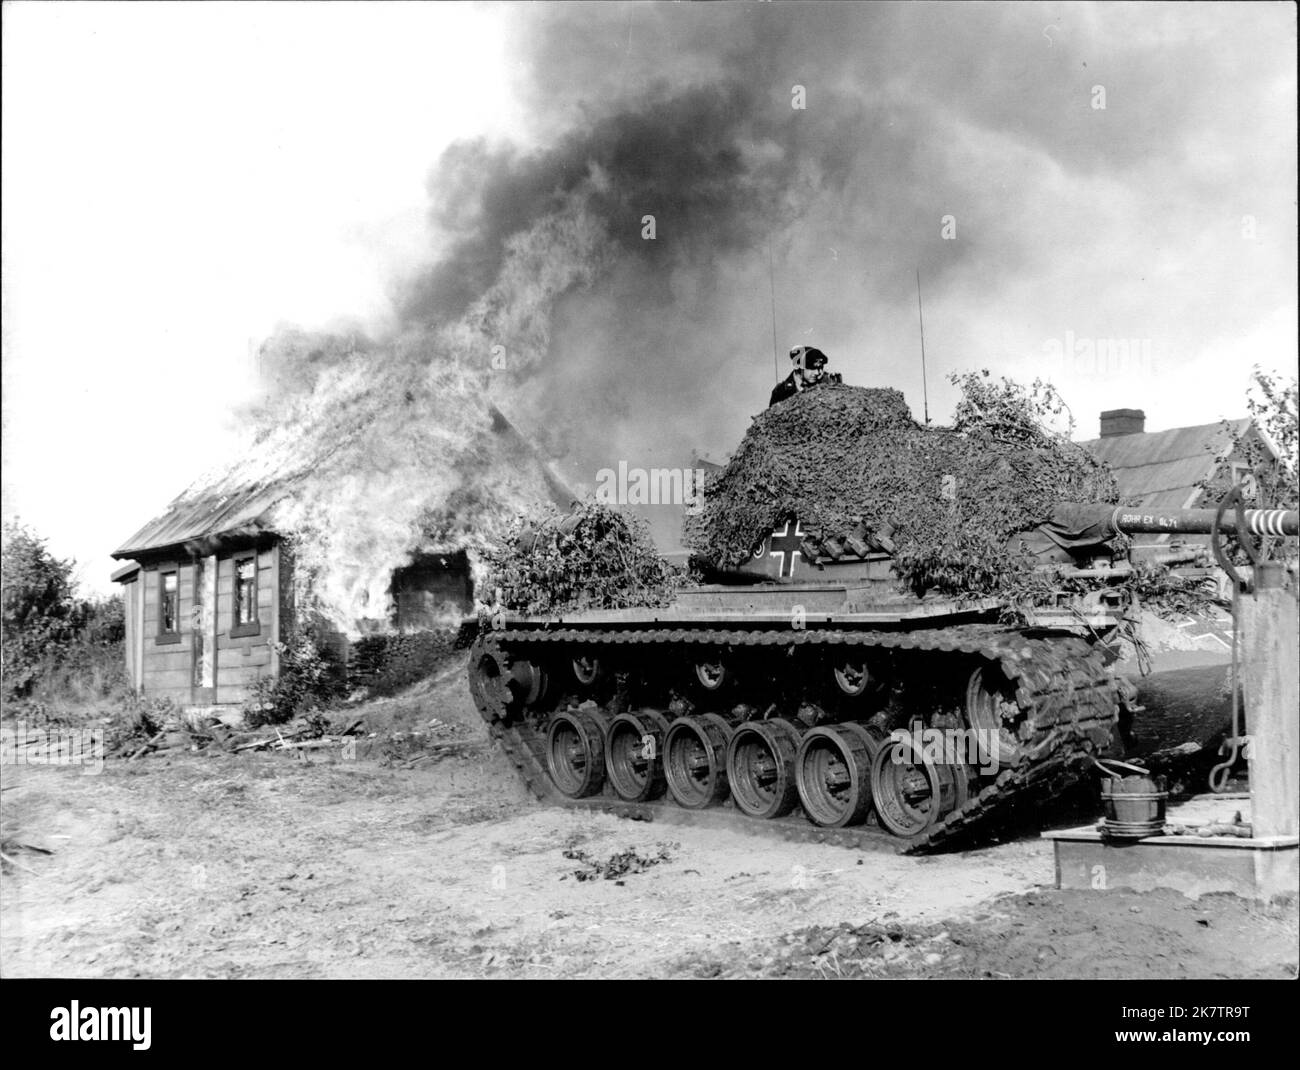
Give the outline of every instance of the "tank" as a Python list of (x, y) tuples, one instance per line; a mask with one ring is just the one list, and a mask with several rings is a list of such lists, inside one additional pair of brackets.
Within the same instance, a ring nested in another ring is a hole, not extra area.
[[(888, 529), (859, 529), (830, 536), (805, 530), (798, 516), (788, 516), (757, 544), (746, 561), (714, 572), (709, 583), (680, 590), (667, 607), (542, 614), (499, 612), (471, 646), (469, 689), (491, 733), (537, 797), (638, 818), (747, 823), (754, 830), (821, 842), (925, 850), (978, 838), (1089, 774), (1096, 758), (1125, 756), (1125, 726), (1143, 715), (1133, 685), (1115, 670), (1118, 638), (1131, 605), (1123, 583), (1138, 565), (1125, 534), (1297, 534), (1297, 512), (1238, 509), (1151, 511), (1088, 503), (1064, 504), (1019, 539), (1060, 587), (1008, 625), (1005, 602), (995, 597), (939, 597), (900, 591)], [(1159, 550), (1147, 559), (1211, 574), (1208, 549)]]

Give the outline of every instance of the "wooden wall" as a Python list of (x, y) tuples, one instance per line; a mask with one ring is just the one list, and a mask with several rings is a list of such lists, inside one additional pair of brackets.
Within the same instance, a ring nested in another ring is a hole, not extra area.
[(272, 643), (276, 636), (276, 608), (278, 584), (276, 565), (277, 550), (273, 548), (258, 552), (257, 597), (260, 632), (256, 635), (231, 638), (230, 633), (233, 623), (234, 557), (219, 555), (217, 578), (217, 629), (216, 702), (243, 702), (249, 695), (249, 689), (256, 680), (272, 673)]
[[(196, 701), (194, 682), (194, 565), (187, 557), (173, 562), (178, 566), (180, 634), (178, 642), (158, 643), (158, 628), (160, 571), (172, 567), (165, 560), (142, 568), (138, 582), (124, 585), (124, 596), (134, 589), (142, 627), (131, 628), (132, 615), (128, 612), (128, 671), (132, 666), (131, 649), (138, 651), (138, 675), (133, 678), (147, 698), (168, 698), (182, 706)], [(253, 682), (277, 670), (272, 643), (279, 637), (279, 589), (278, 546), (257, 552), (258, 634), (232, 638), (234, 566), (234, 554), (220, 554), (217, 561), (216, 690), (207, 701), (239, 704), (247, 699)]]
[[(192, 639), (188, 627), (193, 605), (193, 566), (187, 561), (178, 561), (179, 618), (182, 623), (178, 642), (158, 644), (160, 566), (142, 568), (141, 576), (144, 604), (143, 608), (142, 689), (145, 696), (152, 698), (169, 698), (180, 705), (191, 701), (192, 656)], [(162, 563), (161, 568), (169, 568), (170, 564)]]

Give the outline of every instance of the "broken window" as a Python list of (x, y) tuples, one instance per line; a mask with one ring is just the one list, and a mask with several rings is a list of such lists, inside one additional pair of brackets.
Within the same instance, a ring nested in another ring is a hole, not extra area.
[(257, 575), (257, 561), (254, 553), (234, 558), (234, 581), (233, 590), (234, 598), (231, 637), (258, 634), (260, 630), (258, 620)]
[(1252, 503), (1258, 501), (1258, 485), (1255, 473), (1248, 462), (1242, 461), (1233, 461), (1231, 465), (1231, 474), (1232, 482), (1240, 486), (1247, 501)]

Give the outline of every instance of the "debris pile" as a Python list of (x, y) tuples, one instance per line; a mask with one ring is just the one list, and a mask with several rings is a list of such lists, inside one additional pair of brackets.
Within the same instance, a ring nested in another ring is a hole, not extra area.
[(520, 517), (505, 546), (488, 555), (490, 573), (487, 587), (505, 608), (534, 613), (557, 612), (564, 610), (664, 606), (671, 601), (674, 591), (685, 581), (682, 573), (660, 558), (644, 519), (594, 501), (577, 502), (570, 514), (554, 513)]
[[(622, 885), (624, 876), (643, 872), (658, 864), (672, 860), (672, 853), (681, 845), (674, 843), (656, 843), (656, 852), (651, 855), (642, 855), (632, 848), (617, 852), (604, 861), (595, 859), (577, 847), (568, 847), (562, 851), (563, 858), (581, 863), (584, 868), (572, 870), (572, 876), (580, 882), (599, 880), (614, 880), (616, 884)], [(567, 874), (560, 879), (568, 879)]]
[(387, 736), (379, 747), (380, 765), (407, 767), (416, 765), (424, 761), (454, 756), (464, 757), (486, 748), (487, 742), (465, 725), (447, 721), (434, 717), (426, 723), (408, 731), (398, 731)]
[(360, 733), (364, 722), (358, 717), (340, 729), (331, 725), (320, 713), (298, 718), (284, 726), (271, 725), (260, 728), (252, 733), (239, 733), (231, 737), (226, 745), (227, 749), (237, 752), (268, 750), (279, 751), (298, 751), (346, 748)]
[(381, 766), (411, 767), (427, 760), (465, 756), (483, 749), (486, 742), (464, 725), (434, 718), (413, 728), (394, 731), (370, 731), (365, 717), (344, 715), (331, 721), (318, 713), (281, 725), (262, 726), (250, 731), (233, 729), (214, 718), (204, 719), (196, 726), (187, 722), (170, 723), (158, 737), (148, 740), (135, 752), (122, 755), (131, 759), (145, 753), (195, 752), (213, 749), (238, 754), (252, 752), (289, 753), (299, 758), (306, 758), (306, 752), (324, 752), (343, 759), (376, 758)]
[(1008, 545), (1010, 537), (1047, 520), (1058, 501), (1113, 502), (1119, 497), (1111, 472), (1087, 450), (1036, 422), (1038, 398), (1010, 384), (990, 387), (974, 376), (960, 382), (966, 394), (953, 429), (923, 429), (914, 422), (899, 391), (832, 384), (795, 396), (757, 416), (730, 462), (706, 486), (701, 514), (687, 518), (684, 535), (687, 546), (717, 567), (740, 565), (766, 535), (794, 515), (814, 537), (826, 538), (864, 529), (868, 539), (883, 533), (893, 547), (895, 574), (914, 593), (932, 589), (951, 594), (1003, 594), (1023, 583), (1031, 562)]
[(294, 752), (325, 749), (342, 749), (359, 736), (364, 721), (354, 717), (350, 722), (335, 724), (319, 713), (304, 716), (282, 725), (265, 725), (252, 729), (241, 727), (238, 715), (210, 713), (183, 714), (169, 701), (155, 701), (135, 718), (128, 728), (113, 735), (106, 743), (107, 755), (130, 761), (149, 755), (164, 756), (203, 752), (241, 753), (266, 750)]
[(890, 924), (870, 923), (858, 926), (843, 923), (833, 927), (813, 927), (798, 934), (790, 934), (786, 941), (789, 951), (784, 958), (803, 953), (806, 968), (814, 969), (821, 978), (840, 977), (877, 976), (888, 971), (896, 973), (951, 968), (958, 965), (964, 957), (960, 938), (954, 938), (948, 929)]

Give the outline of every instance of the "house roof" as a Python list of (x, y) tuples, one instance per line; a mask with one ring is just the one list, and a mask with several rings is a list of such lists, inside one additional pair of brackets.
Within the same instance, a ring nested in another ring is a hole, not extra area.
[(173, 501), (162, 515), (151, 520), (113, 552), (113, 558), (132, 558), (144, 553), (204, 538), (255, 535), (272, 530), (268, 515), (271, 508), (290, 492), (289, 482), (273, 482), (224, 491), (220, 489), (197, 493), (187, 491)]
[[(270, 450), (271, 457), (257, 460), (257, 449), (225, 471), (201, 478), (169, 504), (168, 509), (128, 538), (111, 556), (122, 559), (197, 542), (252, 537), (275, 532), (273, 507), (293, 494), (294, 489), (320, 456), (307, 435), (295, 437), (291, 430), (281, 429), (288, 442), (284, 450)], [(504, 448), (506, 461), (526, 459), (534, 463), (546, 492), (559, 507), (567, 509), (575, 496), (497, 406), (489, 404), (493, 431)], [(335, 450), (350, 434), (341, 430), (331, 445)]]
[(1137, 506), (1153, 508), (1189, 508), (1199, 495), (1198, 483), (1215, 472), (1217, 456), (1229, 445), (1233, 434), (1243, 434), (1251, 423), (1248, 417), (1224, 423), (1219, 422), (1156, 432), (1141, 432), (1103, 437), (1081, 443), (1112, 468), (1122, 497)]
[(113, 571), (110, 577), (110, 582), (126, 582), (136, 576), (140, 570), (139, 564), (135, 562), (130, 562)]

